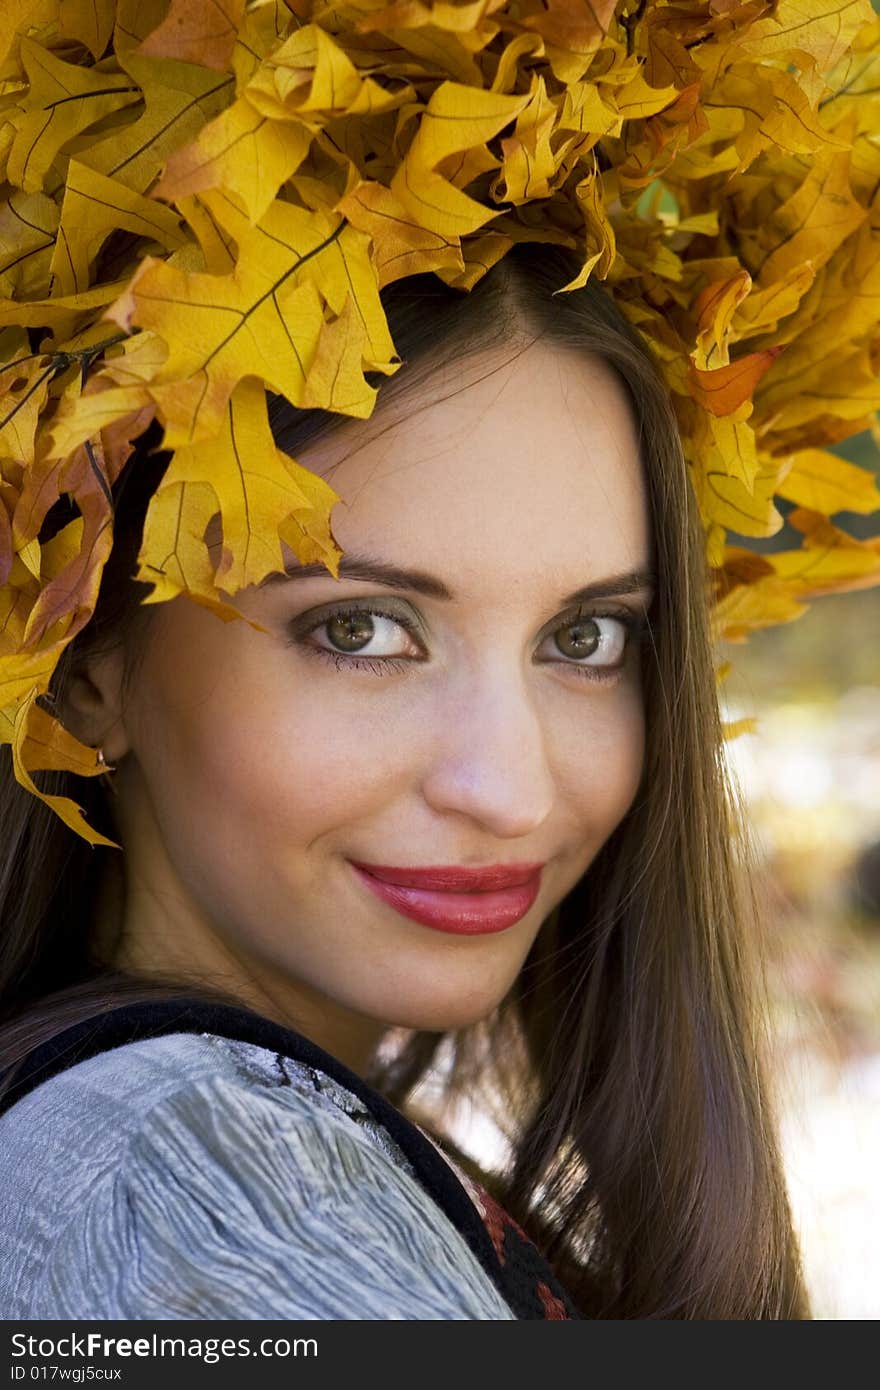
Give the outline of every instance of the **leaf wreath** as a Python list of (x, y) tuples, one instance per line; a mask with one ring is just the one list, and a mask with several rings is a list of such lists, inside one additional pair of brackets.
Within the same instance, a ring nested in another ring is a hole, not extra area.
[[(399, 365), (378, 292), (395, 279), (428, 271), (466, 291), (519, 240), (554, 241), (580, 251), (583, 268), (565, 293), (598, 276), (654, 351), (671, 393), (705, 530), (717, 636), (742, 642), (752, 629), (797, 618), (815, 595), (880, 584), (880, 541), (857, 541), (829, 519), (838, 511), (874, 512), (880, 500), (873, 474), (841, 459), (828, 447), (876, 424), (880, 395), (880, 20), (864, 0), (398, 0), (7, 0), (0, 40), (0, 156), (5, 181), (0, 219), (0, 740), (11, 744), (16, 778), (92, 844), (106, 844), (71, 798), (41, 793), (30, 774), (45, 768), (96, 776), (97, 758), (40, 705), (62, 651), (92, 615), (113, 532), (111, 490), (139, 435), (155, 418), (174, 457), (148, 508), (137, 576), (155, 603), (186, 593), (227, 620), (238, 615), (228, 596), (283, 567), (282, 545), (339, 573), (329, 514), (338, 497), (326, 483), (276, 448), (267, 419), (266, 388), (299, 405), (368, 418), (377, 394), (364, 373), (394, 374)], [(727, 543), (727, 535), (770, 537), (784, 525), (775, 498), (797, 504), (788, 519), (804, 538), (800, 548), (766, 556)], [(46, 539), (44, 519), (64, 495), (76, 517)], [(205, 535), (219, 516), (221, 557), (213, 563)]]

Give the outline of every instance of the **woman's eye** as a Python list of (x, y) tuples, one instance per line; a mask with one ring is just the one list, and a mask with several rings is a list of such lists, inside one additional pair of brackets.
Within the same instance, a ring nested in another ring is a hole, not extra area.
[[(392, 664), (399, 668), (418, 655), (414, 650), (411, 625), (401, 616), (372, 609), (357, 608), (338, 611), (325, 615), (301, 635), (310, 637), (323, 631), (329, 645), (304, 642), (303, 647), (328, 659), (343, 658), (337, 665), (345, 664), (348, 659), (358, 665), (357, 657), (373, 658), (370, 663)], [(406, 635), (402, 638), (395, 634), (395, 630)], [(394, 661), (398, 657), (404, 657), (403, 661)]]
[(635, 615), (622, 616), (607, 614), (595, 614), (578, 618), (559, 627), (546, 640), (552, 643), (556, 652), (569, 659), (565, 664), (570, 664), (596, 679), (622, 666), (630, 633), (635, 624)]
[[(424, 650), (415, 637), (415, 624), (403, 615), (365, 607), (351, 607), (324, 614), (306, 627), (296, 623), (293, 640), (303, 650), (335, 663), (337, 668), (368, 668), (378, 674), (412, 669), (414, 661), (425, 660)], [(580, 615), (561, 624), (541, 644), (542, 648), (552, 643), (552, 653), (543, 660), (597, 681), (615, 681), (624, 665), (628, 645), (639, 638), (647, 626), (645, 617), (628, 610), (620, 613), (599, 613)], [(323, 634), (325, 641), (314, 641), (315, 634)]]

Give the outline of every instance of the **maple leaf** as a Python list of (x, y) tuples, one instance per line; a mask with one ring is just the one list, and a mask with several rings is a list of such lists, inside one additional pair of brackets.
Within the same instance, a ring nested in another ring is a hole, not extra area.
[(238, 36), (238, 31), (244, 14), (245, 0), (172, 0), (167, 16), (140, 44), (140, 53), (146, 56), (175, 59), (197, 63), (206, 68), (222, 71), (226, 69)]
[(31, 772), (38, 769), (64, 770), (82, 776), (98, 776), (103, 769), (97, 764), (95, 750), (83, 745), (65, 730), (58, 720), (36, 705), (39, 687), (33, 686), (15, 708), (14, 716), (10, 716), (9, 708), (0, 708), (0, 739), (12, 745), (14, 775), (17, 781), (46, 804), (71, 828), (90, 844), (121, 848), (118, 843), (97, 831), (86, 821), (83, 810), (71, 798), (43, 792), (34, 783)]
[(104, 315), (127, 330), (135, 325), (149, 329), (169, 344), (169, 356), (149, 384), (149, 392), (163, 413), (168, 447), (188, 446), (219, 432), (231, 391), (246, 376), (256, 376), (296, 405), (303, 403), (308, 376), (325, 320), (322, 301), (336, 314), (342, 312), (346, 295), (353, 290), (365, 330), (366, 369), (393, 371), (393, 348), (363, 236), (341, 218), (276, 202), (256, 227), (228, 201), (211, 194), (202, 198), (217, 220), (234, 234), (240, 252), (232, 275), (222, 276), (186, 272), (148, 256), (119, 300)]
[(98, 139), (79, 154), (79, 158), (97, 172), (141, 193), (150, 188), (163, 163), (183, 145), (198, 135), (206, 123), (223, 110), (234, 95), (234, 78), (187, 63), (145, 57), (136, 50), (120, 54), (120, 63), (143, 94), (144, 110), (137, 120)]
[[(277, 449), (269, 427), (265, 389), (258, 381), (242, 380), (227, 400), (222, 430), (216, 437), (176, 449), (156, 496), (177, 485), (209, 482), (219, 507), (223, 536), (222, 555), (212, 582), (232, 593), (257, 582), (271, 571), (284, 569), (278, 528), (295, 513), (313, 507), (313, 499), (297, 485), (298, 466)], [(205, 496), (180, 494), (174, 494), (177, 506), (185, 500), (187, 523), (174, 550), (176, 573), (193, 575), (202, 597), (212, 597), (204, 566), (192, 558), (192, 528), (194, 514), (200, 521), (205, 509)], [(327, 484), (316, 479), (311, 488), (319, 493), (325, 514), (340, 498)], [(149, 519), (151, 538), (160, 525), (159, 512)], [(167, 556), (157, 568), (168, 584)], [(144, 578), (152, 578), (151, 565), (144, 555)], [(167, 530), (169, 512), (161, 511), (161, 529)]]
[(24, 36), (21, 40), (21, 55), (29, 85), (19, 111), (8, 120), (16, 133), (8, 155), (7, 178), (27, 193), (40, 190), (59, 153), (78, 134), (104, 117), (139, 100), (140, 91), (125, 73), (98, 72), (65, 62)]

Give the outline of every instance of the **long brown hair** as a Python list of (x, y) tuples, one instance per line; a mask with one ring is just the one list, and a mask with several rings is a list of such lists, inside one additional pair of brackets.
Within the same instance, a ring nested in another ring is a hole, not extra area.
[[(403, 368), (380, 388), (380, 401), (412, 385), (441, 352), (451, 359), (503, 340), (513, 321), (569, 350), (596, 353), (619, 374), (637, 420), (659, 579), (642, 657), (646, 731), (644, 776), (632, 806), (577, 885), (548, 917), (511, 992), (487, 1020), (449, 1034), (412, 1032), (392, 1055), (375, 1060), (369, 1080), (402, 1109), (442, 1055), (445, 1100), (464, 1096), (492, 1110), (510, 1133), (511, 1163), (485, 1181), (537, 1241), (586, 1315), (607, 1318), (808, 1318), (764, 1069), (766, 1019), (756, 902), (745, 817), (726, 773), (708, 616), (709, 583), (702, 530), (667, 389), (651, 354), (603, 285), (554, 296), (580, 270), (576, 254), (558, 246), (519, 243), (466, 294), (430, 274), (395, 282), (381, 293)], [(0, 1067), (7, 1068), (74, 1021), (137, 999), (199, 994), (241, 1004), (209, 985), (112, 973), (98, 962), (92, 938), (96, 898), (116, 850), (90, 847), (14, 779), (7, 745), (0, 766), (0, 906)], [(49, 696), (60, 709), (71, 673), (100, 648), (122, 643), (128, 681), (136, 678), (140, 635), (151, 614), (139, 602), (147, 588), (132, 581), (144, 512), (169, 460), (148, 433), (121, 473), (115, 492), (114, 542), (94, 616), (62, 655)], [(280, 444), (293, 454), (347, 418), (274, 401), (273, 426)], [(98, 780), (47, 772), (35, 774), (40, 789), (73, 796), (96, 827), (115, 837), (109, 800)], [(57, 530), (68, 519), (60, 503), (46, 523)]]

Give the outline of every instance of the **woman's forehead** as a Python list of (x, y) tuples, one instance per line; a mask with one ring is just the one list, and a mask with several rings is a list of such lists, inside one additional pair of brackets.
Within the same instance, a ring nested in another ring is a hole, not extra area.
[(616, 492), (639, 482), (638, 428), (627, 391), (612, 368), (593, 354), (577, 353), (537, 340), (512, 356), (495, 353), (468, 357), (466, 374), (434, 374), (382, 405), (381, 393), (373, 414), (368, 420), (351, 420), (295, 453), (299, 462), (327, 480), (340, 493), (382, 489), (399, 500), (453, 496), (456, 487), (466, 482), (472, 501), (482, 498), (493, 512), (514, 489), (532, 490), (536, 503), (543, 496), (589, 497), (593, 486)]
[(344, 551), (368, 553), (394, 565), (430, 571), (464, 593), (471, 582), (485, 592), (487, 577), (507, 585), (542, 581), (570, 589), (591, 579), (649, 567), (651, 555), (650, 521), (636, 426), (626, 390), (600, 359), (567, 353), (538, 341), (514, 357), (470, 373), (471, 379), (452, 392), (433, 392), (430, 381), (414, 392), (409, 412), (401, 400), (383, 417), (355, 422), (298, 454), (300, 463), (324, 475), (341, 499), (330, 516), (334, 536)]

